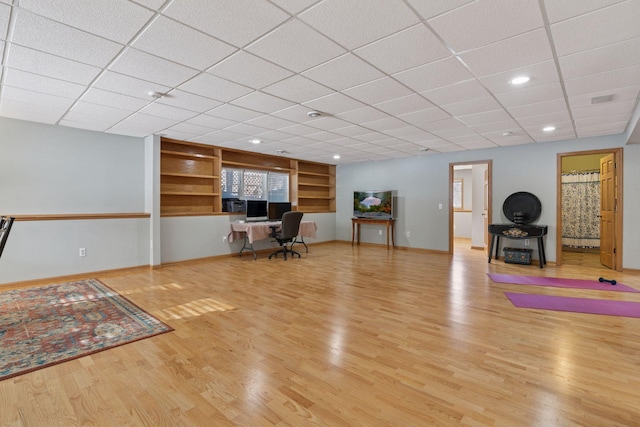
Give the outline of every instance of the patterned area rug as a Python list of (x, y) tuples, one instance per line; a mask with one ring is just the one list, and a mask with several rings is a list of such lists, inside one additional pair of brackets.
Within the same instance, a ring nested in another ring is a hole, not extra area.
[(150, 315), (96, 279), (85, 280), (35, 288), (29, 288), (0, 292), (0, 381), (5, 379), (59, 363), (173, 330), (172, 328)]

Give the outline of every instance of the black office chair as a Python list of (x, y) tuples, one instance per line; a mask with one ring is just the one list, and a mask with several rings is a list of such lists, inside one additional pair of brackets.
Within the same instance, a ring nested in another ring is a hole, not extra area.
[(291, 211), (283, 213), (280, 231), (276, 231), (274, 226), (271, 236), (275, 238), (281, 246), (281, 249), (274, 252), (268, 257), (270, 258), (280, 253), (284, 254), (284, 260), (287, 260), (287, 254), (291, 254), (292, 258), (295, 255), (301, 256), (298, 252), (292, 250), (291, 247), (287, 247), (287, 243), (293, 241), (298, 234), (301, 221), (303, 214), (302, 212)]
[(1, 256), (14, 220), (14, 217), (0, 217), (0, 256)]

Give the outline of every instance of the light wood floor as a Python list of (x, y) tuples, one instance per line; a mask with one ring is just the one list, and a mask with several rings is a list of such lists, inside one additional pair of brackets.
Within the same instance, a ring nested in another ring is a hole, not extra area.
[(582, 266), (520, 266), (493, 260), (490, 265), (482, 252), (459, 244), (453, 257), (368, 246), (334, 243), (311, 246), (309, 254), (294, 260), (236, 257), (98, 278), (176, 329), (172, 332), (0, 382), (0, 426), (396, 426), (640, 426), (640, 319), (513, 308), (502, 292), (512, 291), (640, 302), (640, 294), (550, 288), (492, 283), (487, 277), (487, 272), (596, 279), (603, 274), (640, 290), (640, 275)]

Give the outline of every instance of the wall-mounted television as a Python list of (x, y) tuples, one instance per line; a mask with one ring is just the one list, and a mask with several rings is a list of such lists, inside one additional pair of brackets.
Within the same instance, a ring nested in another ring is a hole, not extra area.
[(268, 218), (268, 202), (265, 200), (246, 200), (246, 218), (247, 222), (254, 221), (266, 221)]
[(353, 217), (369, 218), (384, 219), (395, 218), (394, 205), (394, 190), (385, 190), (383, 191), (354, 191), (354, 200)]
[(292, 202), (270, 202), (268, 205), (268, 211), (269, 215), (268, 216), (270, 221), (282, 221), (282, 215), (286, 212), (292, 211)]

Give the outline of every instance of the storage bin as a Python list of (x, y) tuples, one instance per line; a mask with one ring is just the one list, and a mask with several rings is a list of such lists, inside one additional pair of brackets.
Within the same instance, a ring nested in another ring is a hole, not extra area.
[(523, 264), (527, 265), (531, 264), (532, 256), (532, 249), (512, 248), (506, 247), (503, 249), (505, 256), (505, 263)]

